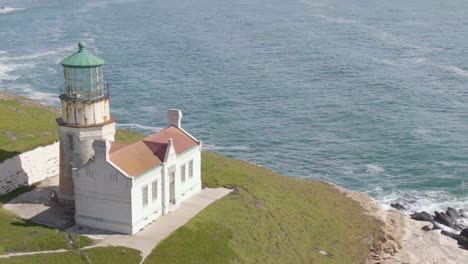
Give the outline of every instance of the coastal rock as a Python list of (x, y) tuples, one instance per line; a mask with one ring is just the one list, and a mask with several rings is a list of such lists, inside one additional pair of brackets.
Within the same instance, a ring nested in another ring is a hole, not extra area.
[(404, 206), (399, 203), (391, 203), (391, 204), (390, 206), (400, 211), (404, 211), (407, 210)]
[(421, 212), (417, 212), (410, 215), (411, 219), (419, 221), (423, 221), (432, 222), (432, 216), (428, 213), (424, 211)]
[(441, 231), (441, 234), (445, 235), (454, 239), (457, 240), (457, 244), (466, 249), (468, 249), (468, 228), (464, 228), (460, 233), (461, 234), (456, 234), (451, 232), (445, 231), (446, 230)]
[(459, 216), (464, 218), (468, 218), (468, 213), (466, 212), (462, 209), (460, 209), (459, 212)]
[(468, 228), (465, 228), (461, 231), (460, 236), (462, 236), (468, 239)]
[(429, 225), (424, 225), (421, 229), (424, 231), (428, 231), (432, 230), (431, 227), (427, 226)]
[(442, 234), (452, 238), (458, 241), (461, 236), (457, 234), (443, 230), (442, 229), (441, 234)]
[(461, 230), (461, 227), (458, 225), (457, 224), (455, 219), (443, 212), (439, 212), (435, 211), (435, 214), (434, 221), (438, 222), (453, 229), (457, 230)]
[(448, 207), (446, 213), (449, 216), (454, 219), (458, 219), (459, 217), (459, 213), (454, 208)]

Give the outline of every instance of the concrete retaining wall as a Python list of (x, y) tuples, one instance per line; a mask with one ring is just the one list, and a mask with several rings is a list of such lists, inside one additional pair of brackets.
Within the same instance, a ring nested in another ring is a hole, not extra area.
[(39, 147), (35, 149), (15, 156), (0, 163), (0, 195), (5, 194), (19, 187), (33, 184), (49, 177), (58, 175), (59, 171), (59, 142), (54, 143), (43, 147)]

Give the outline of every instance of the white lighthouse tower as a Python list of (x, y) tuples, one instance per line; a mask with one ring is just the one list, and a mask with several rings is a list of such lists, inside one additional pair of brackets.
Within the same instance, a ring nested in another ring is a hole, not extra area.
[(103, 81), (103, 66), (105, 62), (101, 59), (87, 52), (85, 47), (82, 43), (78, 43), (79, 50), (75, 53), (60, 62), (64, 69), (65, 86), (61, 91), (60, 97), (62, 108), (62, 117), (57, 119), (59, 125), (60, 147), (59, 198), (66, 200), (74, 200), (74, 187), (72, 174), (87, 163), (94, 155), (92, 145), (95, 139), (113, 141), (115, 133), (115, 119), (110, 116), (109, 105), (109, 93), (107, 84)]

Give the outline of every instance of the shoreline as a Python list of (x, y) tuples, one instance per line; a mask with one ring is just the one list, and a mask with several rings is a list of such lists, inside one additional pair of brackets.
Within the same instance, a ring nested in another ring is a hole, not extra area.
[(340, 186), (330, 183), (338, 190), (357, 202), (366, 210), (368, 214), (382, 221), (384, 225), (383, 229), (385, 236), (383, 243), (380, 243), (379, 247), (372, 250), (367, 263), (372, 264), (377, 264), (410, 263), (414, 264), (419, 263), (441, 263), (450, 264), (465, 263), (468, 258), (468, 250), (463, 249), (458, 245), (456, 240), (441, 234), (440, 230), (433, 230), (425, 231), (421, 228), (425, 226), (431, 226), (432, 224), (428, 222), (422, 222), (411, 219), (409, 215), (393, 209), (384, 209), (381, 203), (364, 193), (352, 191)]

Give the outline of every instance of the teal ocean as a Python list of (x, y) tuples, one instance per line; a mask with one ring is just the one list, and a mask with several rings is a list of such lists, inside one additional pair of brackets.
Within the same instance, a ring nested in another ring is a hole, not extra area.
[(132, 1), (30, 0), (0, 1), (0, 56), (0, 88), (37, 99), (58, 106), (58, 92), (63, 83), (61, 67), (58, 62), (76, 50), (78, 41), (84, 41), (91, 51), (106, 60), (105, 77), (110, 86), (112, 112), (121, 127), (147, 133), (155, 132), (165, 125), (168, 108), (181, 108), (184, 113), (183, 127), (204, 141), (205, 149), (253, 162), (292, 177), (327, 180), (354, 190), (366, 192), (386, 204), (398, 201), (409, 207), (409, 211), (442, 209), (447, 206), (468, 209), (468, 1), (464, 0), (206, 0), (136, 0)]

